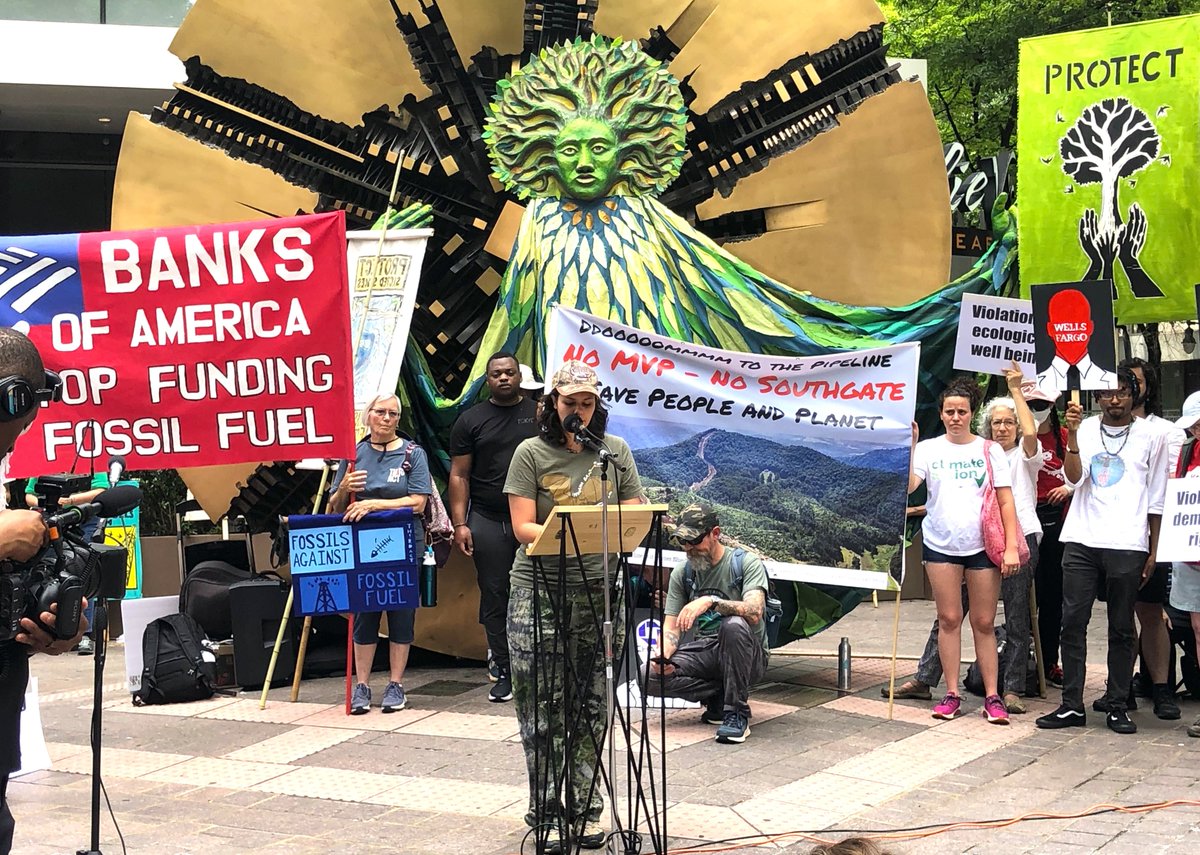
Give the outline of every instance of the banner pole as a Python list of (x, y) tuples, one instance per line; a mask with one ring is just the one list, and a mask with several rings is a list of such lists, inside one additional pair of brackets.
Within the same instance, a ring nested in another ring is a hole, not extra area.
[[(308, 641), (312, 625), (312, 615), (306, 615), (303, 622), (302, 631), (298, 646), (292, 684), (290, 699), (293, 703), (298, 702), (303, 667), (305, 660)], [(324, 460), (322, 474), (317, 493), (314, 499), (312, 512), (315, 516), (320, 510), (321, 501), (327, 486), (330, 469), (329, 460)]]
[(287, 598), (266, 674), (260, 698), (259, 710), (265, 709), (268, 693), (287, 625), (287, 620), (292, 608), (294, 597), (294, 589), (290, 584)]
[[(384, 213), (384, 228), (380, 230), (380, 235), (365, 299), (363, 307), (363, 313), (355, 339), (352, 353), (356, 355), (362, 339), (367, 321), (371, 299), (380, 275), (380, 261), (388, 231), (386, 218), (393, 209), (393, 200), (395, 196), (405, 151), (401, 150), (398, 157), (392, 183)], [(353, 302), (353, 293), (350, 298)]]
[(353, 613), (348, 613), (347, 617), (348, 625), (345, 687), (345, 713), (348, 717), (351, 713), (352, 680), (353, 664), (353, 652), (354, 617)]
[(1044, 699), (1047, 695), (1046, 678), (1044, 663), (1044, 655), (1038, 620), (1038, 610), (1035, 580), (1031, 576), (1030, 583), (1030, 601), (1029, 605), (1032, 636), (1034, 646), (1035, 660), (1037, 670), (1039, 697)]
[(898, 635), (900, 615), (901, 593), (899, 585), (896, 592), (894, 621), (893, 625), (891, 667), (890, 671), (888, 697), (888, 713), (887, 717), (889, 721), (893, 720), (893, 713), (895, 694), (896, 667), (898, 647)]

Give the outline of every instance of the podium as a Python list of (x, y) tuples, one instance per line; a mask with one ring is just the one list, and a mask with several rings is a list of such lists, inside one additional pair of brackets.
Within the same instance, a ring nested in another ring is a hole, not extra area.
[[(551, 836), (560, 840), (563, 853), (578, 853), (584, 823), (597, 819), (606, 793), (610, 817), (607, 852), (666, 852), (665, 724), (661, 699), (643, 699), (640, 708), (626, 709), (616, 704), (614, 674), (619, 667), (626, 629), (635, 606), (626, 555), (646, 543), (646, 553), (661, 569), (664, 537), (662, 521), (667, 505), (622, 505), (596, 506), (556, 506), (549, 515), (537, 540), (525, 547), (533, 566), (534, 587), (528, 596), (514, 591), (514, 616), (526, 608), (531, 626), (531, 668), (524, 676), (531, 690), (535, 751), (527, 758), (532, 785), (538, 794), (531, 821), (537, 852), (543, 852)], [(523, 595), (532, 597), (528, 607), (518, 604)], [(606, 548), (610, 558), (606, 568), (602, 557)], [(514, 678), (519, 669), (514, 655)]]

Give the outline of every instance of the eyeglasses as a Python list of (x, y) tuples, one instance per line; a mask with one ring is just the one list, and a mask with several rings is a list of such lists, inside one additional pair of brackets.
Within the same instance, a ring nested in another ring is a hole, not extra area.
[(1130, 390), (1126, 389), (1119, 389), (1117, 390), (1110, 390), (1096, 391), (1094, 394), (1096, 400), (1100, 400), (1126, 398), (1131, 398), (1132, 394)]
[(398, 411), (373, 408), (370, 412), (381, 418), (398, 418), (400, 414)]
[(1002, 427), (1015, 427), (1017, 423), (1015, 420), (1009, 419), (998, 419), (992, 421), (993, 427), (999, 426)]
[(693, 547), (697, 546), (711, 533), (711, 529), (693, 538), (689, 539), (676, 538), (681, 545), (687, 547)]

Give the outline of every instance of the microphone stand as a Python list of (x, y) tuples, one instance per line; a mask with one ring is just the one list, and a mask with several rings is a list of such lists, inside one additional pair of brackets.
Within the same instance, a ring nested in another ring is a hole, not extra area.
[(605, 736), (608, 758), (607, 763), (606, 788), (609, 801), (610, 823), (605, 849), (619, 854), (622, 846), (620, 842), (615, 791), (615, 746), (613, 737), (615, 684), (614, 673), (612, 579), (610, 561), (608, 513), (609, 509), (608, 492), (610, 463), (618, 472), (626, 471), (613, 454), (599, 439), (582, 427), (573, 433), (577, 442), (596, 453), (602, 464), (601, 477), (601, 549), (604, 572), (604, 611), (602, 632), (604, 647), (605, 681)]
[(103, 674), (105, 665), (107, 645), (107, 600), (98, 596), (94, 606), (92, 627), (94, 650), (93, 712), (91, 726), (92, 769), (91, 782), (91, 813), (90, 848), (77, 850), (77, 855), (102, 855), (100, 848), (100, 819), (102, 731), (103, 695)]

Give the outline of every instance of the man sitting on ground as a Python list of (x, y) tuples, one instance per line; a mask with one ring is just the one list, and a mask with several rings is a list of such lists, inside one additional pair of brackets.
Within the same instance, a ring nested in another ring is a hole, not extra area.
[[(743, 549), (726, 548), (720, 541), (721, 532), (716, 511), (705, 502), (696, 502), (682, 510), (673, 539), (683, 547), (688, 559), (673, 570), (669, 582), (660, 657), (650, 663), (648, 693), (707, 703), (702, 722), (719, 725), (715, 740), (724, 743), (742, 743), (749, 734), (749, 690), (765, 673), (769, 655), (764, 608), (769, 581), (762, 560)], [(693, 639), (680, 644), (681, 635), (695, 630)]]

